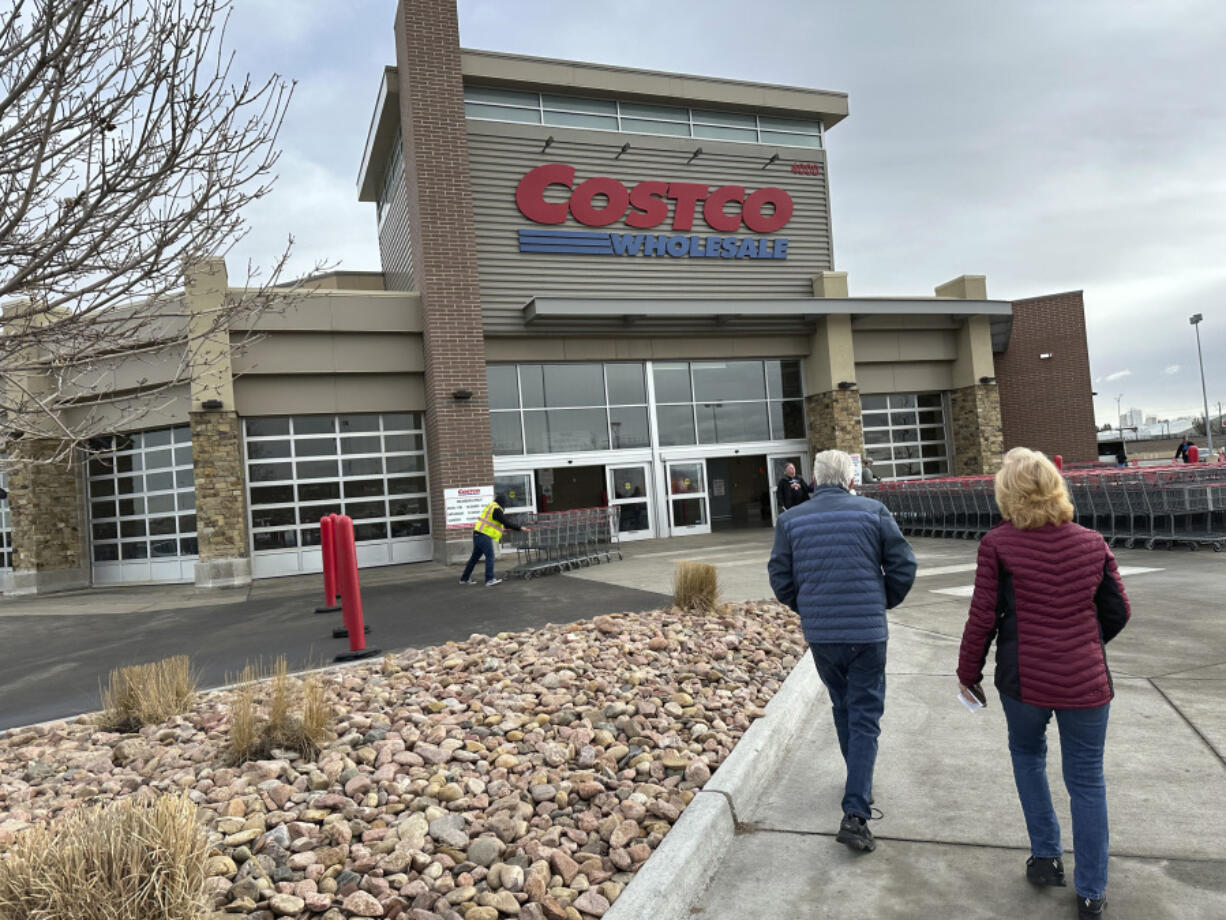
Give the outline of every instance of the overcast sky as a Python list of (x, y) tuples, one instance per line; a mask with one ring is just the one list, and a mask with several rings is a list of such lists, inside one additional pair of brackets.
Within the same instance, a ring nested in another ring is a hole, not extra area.
[[(726, 0), (619, 0), (459, 0), (461, 43), (469, 47), (848, 92), (851, 115), (827, 134), (836, 269), (847, 271), (852, 295), (929, 294), (935, 285), (963, 273), (987, 274), (989, 297), (1010, 299), (1083, 289), (1098, 420), (1114, 420), (1116, 400), (1159, 416), (1201, 412), (1195, 338), (1187, 317), (1199, 311), (1210, 402), (1226, 397), (1226, 133), (1226, 3), (1214, 0), (776, 0), (748, 4)], [(258, 76), (274, 70), (299, 82), (282, 137), (284, 150), (276, 191), (249, 213), (253, 231), (229, 258), (233, 277), (251, 260), (265, 265), (291, 232), (296, 238), (296, 271), (323, 259), (353, 270), (379, 270), (374, 205), (356, 202), (355, 183), (382, 67), (394, 63), (393, 0), (238, 0), (229, 38), (243, 68)]]

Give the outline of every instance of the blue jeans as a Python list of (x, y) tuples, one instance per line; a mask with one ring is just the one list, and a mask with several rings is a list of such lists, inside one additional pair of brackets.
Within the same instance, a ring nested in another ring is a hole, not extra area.
[(862, 644), (810, 643), (818, 674), (830, 695), (833, 717), (840, 747), (846, 766), (846, 782), (842, 806), (844, 813), (869, 819), (873, 773), (877, 751), (877, 739), (880, 733), (879, 722), (884, 710), (885, 686), (886, 642)]
[(484, 555), (485, 561), (485, 579), (487, 583), (494, 579), (495, 564), (494, 560), (495, 552), (493, 540), (487, 535), (473, 531), (473, 551), (464, 570), (461, 580), (466, 581), (470, 578), (478, 560)]
[(1053, 710), (1024, 703), (1002, 694), (1001, 701), (1008, 725), (1009, 743), (1015, 780), (1031, 844), (1032, 855), (1041, 858), (1056, 858), (1062, 855), (1060, 829), (1052, 804), (1046, 772), (1046, 727), (1054, 711), (1058, 727), (1062, 754), (1063, 779), (1070, 799), (1075, 859), (1074, 886), (1079, 897), (1104, 898), (1108, 877), (1109, 832), (1105, 785), (1102, 764), (1110, 704), (1095, 708)]

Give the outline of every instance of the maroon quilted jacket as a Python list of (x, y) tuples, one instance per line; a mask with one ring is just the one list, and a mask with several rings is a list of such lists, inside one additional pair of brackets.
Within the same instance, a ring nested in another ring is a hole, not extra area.
[(1131, 612), (1113, 555), (1100, 534), (1071, 523), (1021, 531), (1007, 522), (991, 530), (981, 541), (972, 602), (960, 649), (958, 679), (967, 686), (980, 682), (989, 646), (995, 636), (997, 644), (996, 685), (1001, 692), (1029, 704), (1055, 709), (1092, 708), (1111, 701), (1113, 690), (1103, 645), (1123, 629)]

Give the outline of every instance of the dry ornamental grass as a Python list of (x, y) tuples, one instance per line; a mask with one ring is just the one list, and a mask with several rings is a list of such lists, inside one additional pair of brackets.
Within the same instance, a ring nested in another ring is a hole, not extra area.
[(683, 610), (695, 612), (713, 612), (718, 604), (718, 579), (715, 567), (707, 563), (683, 561), (677, 564), (674, 576), (674, 604)]
[[(259, 668), (248, 665), (243, 671), (231, 705), (229, 761), (236, 764), (268, 757), (275, 749), (284, 749), (313, 758), (331, 734), (333, 711), (326, 703), (323, 681), (315, 674), (301, 679), (289, 677), (286, 658), (282, 656), (274, 662), (270, 677), (264, 677)], [(266, 690), (267, 700), (262, 718), (256, 701), (262, 689)], [(260, 686), (266, 680), (266, 689)]]
[(175, 656), (156, 662), (116, 669), (111, 672), (108, 686), (102, 690), (103, 711), (99, 719), (99, 725), (106, 730), (125, 732), (137, 731), (144, 725), (158, 724), (191, 708), (195, 701), (197, 681), (187, 656)]
[(0, 861), (0, 920), (200, 920), (208, 915), (205, 884), (208, 849), (206, 835), (196, 822), (196, 808), (186, 797), (164, 796), (151, 805), (137, 804), (128, 799), (62, 816), (52, 825), (38, 825), (20, 834)]

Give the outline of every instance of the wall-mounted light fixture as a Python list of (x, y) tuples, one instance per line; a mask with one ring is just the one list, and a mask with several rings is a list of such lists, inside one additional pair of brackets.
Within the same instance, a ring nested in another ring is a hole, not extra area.
[(218, 399), (208, 399), (201, 402), (202, 409), (207, 410), (219, 410), (223, 408), (223, 402)]
[(554, 137), (551, 135), (545, 139), (541, 152), (544, 153), (554, 142)]
[(837, 384), (839, 390), (847, 390), (856, 389), (858, 385), (853, 381), (842, 381)]
[(631, 148), (631, 144), (628, 142), (624, 143), (616, 155), (615, 155), (614, 159), (618, 159), (624, 154)]
[(762, 169), (765, 169), (771, 165), (775, 162), (779, 160), (780, 156), (776, 153), (771, 156), (763, 166)]
[(468, 389), (458, 389), (452, 392), (453, 398), (460, 401), (471, 399), (473, 395), (472, 391)]
[(983, 385), (994, 385), (997, 381), (995, 377), (987, 376), (983, 376), (979, 378), (979, 383)]
[(1039, 358), (1042, 360), (1047, 360), (1053, 357), (1053, 352), (1043, 352), (1045, 353), (1040, 353)]
[(687, 161), (687, 165), (694, 160), (703, 154), (703, 149), (700, 147), (695, 150)]

